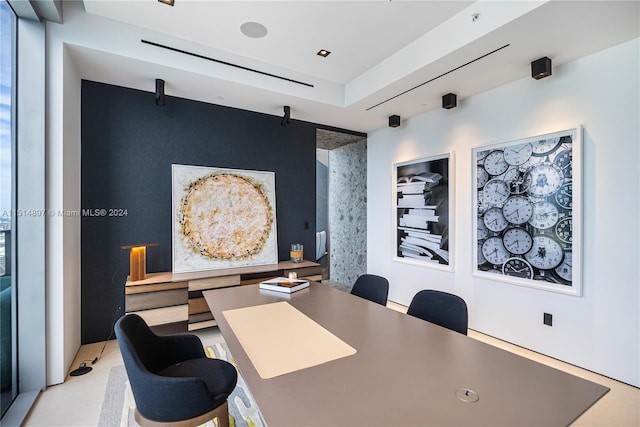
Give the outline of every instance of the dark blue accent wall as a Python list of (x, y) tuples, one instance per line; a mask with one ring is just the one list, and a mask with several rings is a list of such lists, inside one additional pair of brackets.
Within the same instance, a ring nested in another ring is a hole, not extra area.
[[(302, 242), (313, 259), (316, 226), (315, 165), (316, 125), (294, 120), (286, 127), (281, 127), (281, 117), (257, 113), (168, 96), (164, 107), (155, 106), (153, 93), (88, 81), (82, 82), (81, 206), (85, 213), (81, 219), (81, 305), (82, 314), (81, 337), (82, 344), (105, 340), (110, 337), (113, 321), (124, 312), (124, 284), (129, 271), (128, 254), (121, 246), (144, 243), (159, 243), (158, 247), (149, 248), (147, 254), (147, 272), (172, 271), (171, 252), (171, 164), (178, 164), (269, 171), (276, 172), (276, 207), (279, 260), (289, 259), (289, 243)], [(86, 210), (107, 209), (107, 216), (89, 216)], [(110, 209), (126, 209), (126, 216), (109, 216)]]

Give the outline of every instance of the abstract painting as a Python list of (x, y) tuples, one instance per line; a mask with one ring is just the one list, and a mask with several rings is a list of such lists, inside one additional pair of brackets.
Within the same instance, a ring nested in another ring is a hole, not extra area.
[(172, 165), (172, 185), (173, 267), (173, 273), (179, 273), (255, 265), (277, 264), (277, 240), (275, 198), (275, 174), (271, 172), (241, 170), (183, 165)]

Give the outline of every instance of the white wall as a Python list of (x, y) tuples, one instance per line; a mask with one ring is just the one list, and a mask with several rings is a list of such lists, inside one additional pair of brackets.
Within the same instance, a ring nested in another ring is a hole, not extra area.
[[(46, 207), (54, 212), (63, 210), (80, 211), (80, 128), (81, 106), (80, 101), (81, 81), (64, 43), (47, 25), (47, 95)], [(46, 246), (47, 268), (46, 276), (47, 336), (47, 385), (62, 383), (80, 346), (81, 315), (80, 290), (80, 216), (48, 215), (46, 219)]]
[[(368, 271), (388, 276), (391, 281), (390, 299), (406, 304), (418, 289), (434, 287), (459, 293), (468, 301), (471, 311), (471, 327), (639, 386), (639, 263), (638, 197), (640, 182), (638, 167), (638, 40), (555, 69), (552, 77), (537, 82), (529, 78), (462, 101), (457, 109), (437, 111), (403, 122), (402, 128), (378, 130), (368, 138), (368, 168), (375, 173), (368, 173)], [(519, 138), (571, 127), (584, 124), (584, 297), (577, 298), (482, 280), (471, 277), (471, 147)], [(80, 3), (65, 3), (65, 25), (47, 23), (47, 209), (79, 209), (80, 143), (80, 79), (86, 76), (79, 69), (88, 69), (81, 56), (99, 52), (137, 58), (160, 72), (173, 67), (164, 54), (141, 47), (139, 31), (130, 26), (84, 14)], [(449, 273), (392, 263), (391, 202), (391, 168), (392, 162), (455, 150), (456, 161), (455, 240), (455, 273)], [(48, 386), (63, 381), (80, 343), (80, 227), (78, 218), (48, 217), (47, 222), (47, 332)], [(541, 324), (543, 310), (555, 314), (552, 329)], [(200, 67), (187, 59), (178, 67), (197, 73)], [(631, 177), (624, 181), (624, 194), (618, 189), (622, 170)], [(322, 93), (336, 95), (328, 86)], [(117, 85), (117, 76), (108, 77)], [(101, 72), (93, 70), (92, 79)]]
[[(538, 81), (529, 77), (461, 101), (456, 109), (430, 112), (403, 122), (401, 127), (383, 129), (370, 134), (368, 140), (368, 272), (385, 276), (390, 280), (390, 299), (407, 306), (417, 290), (432, 288), (456, 293), (466, 299), (470, 313), (470, 328), (640, 387), (640, 202), (640, 100), (639, 68), (640, 43), (637, 39), (555, 68), (552, 76)], [(472, 277), (473, 255), (472, 193), (475, 189), (472, 172), (471, 148), (572, 128), (583, 125), (583, 295), (578, 297)], [(455, 257), (453, 273), (393, 262), (392, 163), (447, 152), (454, 152), (455, 199), (454, 203)], [(553, 328), (542, 324), (544, 311), (554, 315)]]
[[(45, 88), (45, 26), (35, 20), (17, 19), (18, 50), (17, 63), (16, 113), (18, 118), (29, 117), (24, 121), (18, 120), (16, 154), (11, 160), (17, 174), (15, 180), (17, 193), (15, 201), (17, 210), (40, 211), (45, 208), (45, 158), (46, 106), (42, 94)], [(28, 310), (18, 310), (16, 314), (17, 342), (17, 365), (29, 369), (19, 369), (17, 382), (20, 395), (44, 389), (46, 385), (46, 360), (41, 351), (46, 342), (46, 305), (45, 282), (46, 278), (45, 215), (16, 215), (14, 229), (19, 231), (12, 236), (16, 239), (14, 256), (15, 263), (14, 278), (19, 277), (19, 285), (13, 297), (18, 307), (28, 307)]]

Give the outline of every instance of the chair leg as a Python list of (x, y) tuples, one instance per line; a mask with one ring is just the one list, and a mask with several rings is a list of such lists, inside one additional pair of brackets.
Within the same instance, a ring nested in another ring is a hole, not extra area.
[[(196, 427), (204, 424), (211, 420), (219, 427), (229, 427), (230, 421), (229, 423), (228, 402), (226, 401), (221, 405), (215, 409), (199, 416), (185, 420), (173, 422), (163, 422), (155, 421), (145, 418), (136, 408), (135, 413), (135, 419), (138, 424), (143, 427)], [(217, 417), (217, 423), (214, 422)]]
[(213, 412), (214, 418), (217, 418), (217, 427), (229, 427), (229, 423), (228, 402), (226, 401)]

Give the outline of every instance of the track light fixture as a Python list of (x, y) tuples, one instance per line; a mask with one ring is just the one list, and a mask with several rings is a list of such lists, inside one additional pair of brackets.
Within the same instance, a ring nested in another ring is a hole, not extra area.
[(531, 72), (534, 79), (538, 80), (551, 75), (552, 73), (552, 66), (551, 59), (547, 57), (543, 57), (539, 59), (531, 62)]
[(398, 115), (391, 115), (393, 116), (389, 116), (389, 127), (395, 128), (400, 126), (400, 116)]
[(284, 106), (284, 115), (281, 122), (281, 126), (284, 127), (290, 123), (290, 106)]
[(447, 94), (442, 96), (442, 107), (445, 109), (451, 109), (456, 107), (457, 105), (457, 95), (453, 93), (449, 93)]
[(160, 79), (156, 79), (155, 82), (156, 82), (155, 91), (155, 101), (157, 106), (165, 106), (164, 80)]

